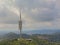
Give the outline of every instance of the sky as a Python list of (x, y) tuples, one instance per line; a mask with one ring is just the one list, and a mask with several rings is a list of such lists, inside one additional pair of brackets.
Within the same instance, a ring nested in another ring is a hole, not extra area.
[(43, 29), (60, 29), (60, 0), (0, 0), (0, 30), (19, 30), (19, 29), (18, 25), (19, 27), (18, 23), (19, 25), (19, 21), (20, 9), (21, 11), (22, 18), (23, 26), (23, 30), (36, 30), (40, 29), (38, 30)]

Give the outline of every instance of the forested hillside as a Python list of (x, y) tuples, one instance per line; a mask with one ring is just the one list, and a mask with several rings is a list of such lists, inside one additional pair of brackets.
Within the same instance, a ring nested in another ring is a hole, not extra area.
[(60, 43), (54, 42), (50, 42), (47, 40), (40, 39), (40, 40), (36, 38), (32, 38), (32, 40), (30, 41), (25, 39), (21, 39), (17, 40), (19, 39), (7, 40), (2, 40), (0, 43), (0, 45), (60, 45)]
[(60, 38), (60, 33), (55, 33), (51, 35), (43, 34), (31, 34), (33, 35), (22, 34), (22, 38), (19, 38), (19, 34), (11, 33), (7, 33), (9, 34), (6, 34), (1, 37), (0, 38), (0, 45), (60, 45), (60, 40), (59, 36)]

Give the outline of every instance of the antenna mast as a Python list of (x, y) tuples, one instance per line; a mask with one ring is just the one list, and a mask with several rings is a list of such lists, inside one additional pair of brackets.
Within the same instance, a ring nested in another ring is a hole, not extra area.
[(21, 13), (21, 9), (20, 12), (20, 16), (19, 25), (20, 35), (20, 39), (22, 36), (22, 24)]

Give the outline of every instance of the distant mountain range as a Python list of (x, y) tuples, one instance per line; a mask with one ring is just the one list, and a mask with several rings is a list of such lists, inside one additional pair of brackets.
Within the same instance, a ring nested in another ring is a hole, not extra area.
[[(32, 31), (32, 32), (30, 31), (28, 33), (26, 32), (27, 34), (22, 34), (22, 36), (23, 38), (31, 38), (31, 37), (37, 37), (42, 39), (46, 39), (50, 41), (56, 41), (57, 42), (60, 41), (60, 30), (55, 30), (54, 32), (53, 30), (49, 30), (49, 31), (48, 30), (40, 30), (38, 31), (38, 30)], [(20, 37), (20, 34), (16, 34), (16, 33), (11, 32), (0, 36), (0, 41), (1, 39), (16, 39)], [(30, 33), (32, 33), (32, 35), (29, 35)], [(43, 32), (45, 32), (43, 33)], [(47, 32), (46, 32), (47, 31)], [(33, 32), (33, 33), (32, 32)], [(29, 34), (28, 33), (29, 33)]]
[[(16, 34), (16, 33), (11, 32), (0, 36), (0, 39), (15, 39), (20, 38), (20, 34)], [(25, 38), (30, 38), (30, 35), (24, 34), (22, 34), (22, 37)]]
[(34, 30), (30, 31), (27, 31), (24, 33), (29, 34), (52, 34), (58, 32), (60, 32), (60, 30)]
[[(58, 30), (49, 30), (51, 29), (47, 30), (46, 29), (42, 30), (31, 30), (25, 31), (24, 29), (22, 33), (29, 34), (52, 34), (58, 32), (60, 32), (59, 28)], [(12, 32), (19, 34), (19, 32), (17, 31), (0, 31), (0, 35), (2, 35)]]

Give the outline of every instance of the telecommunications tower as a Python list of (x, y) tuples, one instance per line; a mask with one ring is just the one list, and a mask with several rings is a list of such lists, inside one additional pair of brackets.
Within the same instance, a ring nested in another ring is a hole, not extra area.
[(22, 21), (21, 16), (21, 12), (20, 10), (20, 14), (19, 18), (20, 16), (19, 21), (19, 25), (20, 35), (20, 39), (22, 36)]

